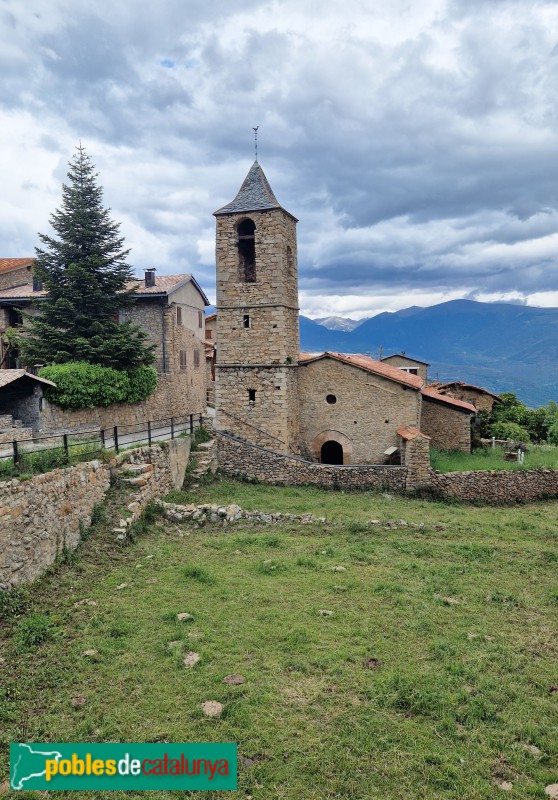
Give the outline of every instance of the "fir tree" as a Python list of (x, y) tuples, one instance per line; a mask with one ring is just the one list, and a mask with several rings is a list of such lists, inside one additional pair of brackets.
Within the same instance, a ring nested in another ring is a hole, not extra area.
[(69, 164), (68, 183), (62, 186), (62, 205), (49, 218), (57, 238), (39, 234), (44, 249), (36, 248), (34, 274), (47, 292), (47, 297), (36, 304), (36, 315), (27, 317), (26, 324), (29, 334), (22, 349), (24, 363), (60, 364), (68, 362), (84, 362), (126, 370), (152, 363), (154, 347), (148, 343), (147, 335), (136, 325), (129, 321), (118, 324), (118, 312), (134, 303), (131, 296), (134, 290), (126, 287), (133, 278), (131, 267), (125, 262), (130, 251), (124, 248), (124, 239), (119, 236), (119, 225), (111, 220), (109, 211), (102, 206), (103, 189), (97, 185), (97, 172), (81, 143)]

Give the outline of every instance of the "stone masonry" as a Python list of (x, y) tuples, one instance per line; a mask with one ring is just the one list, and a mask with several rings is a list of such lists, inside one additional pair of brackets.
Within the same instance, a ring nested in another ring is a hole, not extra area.
[(464, 452), (470, 452), (471, 446), (471, 435), (470, 414), (457, 411), (425, 396), (422, 401), (422, 410), (420, 424), (420, 430), (431, 439), (432, 448), (446, 450), (460, 450)]

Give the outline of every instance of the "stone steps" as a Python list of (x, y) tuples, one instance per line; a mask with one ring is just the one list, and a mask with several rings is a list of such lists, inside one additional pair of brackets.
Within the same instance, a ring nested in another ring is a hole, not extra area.
[(210, 471), (213, 460), (213, 453), (214, 439), (199, 445), (197, 450), (191, 453), (191, 459), (195, 462), (195, 466), (191, 474), (197, 478), (201, 477)]

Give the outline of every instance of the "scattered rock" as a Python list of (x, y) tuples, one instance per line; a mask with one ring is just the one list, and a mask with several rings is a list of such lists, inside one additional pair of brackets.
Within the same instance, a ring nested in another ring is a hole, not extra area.
[(190, 614), (185, 612), (181, 612), (176, 615), (176, 619), (180, 622), (184, 622), (193, 621), (194, 619), (193, 615)]
[(462, 604), (462, 601), (458, 599), (453, 597), (447, 596), (448, 597), (443, 597), (441, 598), (443, 602), (447, 605), (458, 605)]
[(363, 666), (366, 668), (371, 669), (375, 669), (379, 668), (381, 663), (380, 660), (374, 657), (370, 657), (363, 660)]
[(333, 616), (334, 614), (334, 612), (330, 610), (320, 609), (319, 609), (317, 613), (322, 616)]
[(346, 571), (346, 568), (343, 566), (337, 565), (339, 566), (336, 566), (332, 567), (332, 571), (337, 572), (342, 572)]
[(512, 791), (513, 787), (512, 783), (508, 781), (504, 781), (497, 783), (498, 787), (505, 791)]
[(211, 700), (205, 702), (201, 704), (202, 709), (204, 714), (209, 717), (216, 717), (220, 716), (224, 708), (224, 706), (218, 701)]
[(558, 800), (558, 783), (554, 783), (545, 787), (545, 794), (552, 800)]
[(541, 750), (537, 747), (533, 745), (527, 744), (523, 744), (522, 747), (525, 751), (529, 752), (532, 756), (537, 756), (541, 754)]
[(121, 590), (127, 587), (128, 587), (129, 584), (127, 583), (122, 583), (115, 587), (117, 591), (118, 590)]
[(84, 707), (87, 701), (85, 697), (82, 695), (78, 695), (73, 697), (72, 696), (70, 703), (74, 708), (80, 708)]
[(87, 657), (94, 657), (98, 655), (98, 651), (95, 649), (87, 649), (89, 650), (85, 650), (82, 654), (82, 656)]
[(495, 639), (495, 637), (486, 635), (485, 634), (484, 639), (489, 642), (493, 642)]
[(146, 584), (156, 584), (158, 583), (158, 579), (156, 578), (149, 578), (151, 579), (146, 579)]
[(148, 555), (146, 555), (145, 558), (148, 559), (153, 559), (154, 557), (154, 555), (152, 554)]
[(552, 696), (553, 695), (557, 693), (558, 693), (558, 686), (554, 685), (550, 685), (548, 689), (548, 694)]
[(190, 651), (183, 657), (183, 663), (185, 667), (189, 668), (193, 666), (200, 661), (200, 655), (194, 651)]
[(243, 684), (245, 680), (244, 676), (237, 674), (230, 674), (223, 679), (223, 683), (227, 685), (239, 685)]
[(393, 500), (393, 495), (389, 494), (388, 492), (382, 494), (382, 497), (387, 500)]
[(98, 603), (91, 599), (87, 598), (74, 603), (74, 607), (79, 607), (87, 605), (88, 606), (95, 607), (99, 604)]
[(477, 634), (473, 632), (467, 632), (467, 638), (468, 640), (472, 640), (478, 638), (478, 634)]
[(7, 794), (10, 790), (10, 784), (8, 780), (7, 780), (0, 784), (0, 795), (2, 795)]

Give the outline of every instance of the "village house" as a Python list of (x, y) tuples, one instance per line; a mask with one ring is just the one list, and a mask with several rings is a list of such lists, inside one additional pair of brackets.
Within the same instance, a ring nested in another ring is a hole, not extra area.
[(296, 218), (279, 204), (257, 160), (252, 166), (235, 199), (216, 212), (217, 320), (215, 379), (215, 427), (262, 447), (331, 464), (363, 464), (392, 462), (410, 437), (428, 437), (433, 447), (469, 451), (471, 442), (470, 420), (476, 409), (470, 403), (446, 396), (426, 386), (426, 363), (400, 355), (377, 361), (365, 356), (335, 353), (299, 354), (299, 337)]
[(430, 387), (438, 393), (442, 395), (459, 399), (474, 405), (477, 411), (483, 411), (491, 413), (495, 403), (501, 403), (503, 402), (499, 396), (481, 387), (460, 381), (454, 381), (452, 382), (439, 382), (431, 383)]
[[(134, 289), (134, 305), (120, 312), (120, 320), (131, 319), (143, 329), (155, 345), (155, 367), (158, 373), (158, 386), (154, 393), (141, 403), (110, 406), (105, 409), (84, 409), (80, 411), (64, 411), (58, 407), (42, 401), (40, 387), (34, 386), (34, 394), (39, 412), (31, 414), (33, 431), (46, 431), (98, 426), (123, 425), (203, 413), (206, 407), (206, 379), (205, 308), (209, 301), (193, 276), (189, 274), (157, 276), (155, 269), (147, 269), (143, 278), (129, 282), (129, 287)], [(0, 259), (0, 275), (8, 286), (0, 290), (0, 332), (2, 369), (21, 369), (18, 351), (6, 352), (5, 330), (9, 327), (25, 332), (24, 314), (32, 314), (34, 305), (40, 303), (47, 295), (32, 275), (33, 259)], [(17, 402), (14, 394), (12, 406), (14, 418), (30, 425), (29, 406)], [(35, 372), (39, 365), (26, 365)], [(3, 393), (10, 393), (9, 381)], [(10, 406), (5, 397), (4, 407)]]

